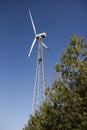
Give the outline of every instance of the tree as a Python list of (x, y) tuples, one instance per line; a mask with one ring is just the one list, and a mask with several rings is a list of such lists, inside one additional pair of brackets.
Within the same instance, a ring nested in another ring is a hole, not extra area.
[(87, 94), (87, 89), (86, 85), (87, 81), (86, 78), (87, 80), (87, 44), (84, 43), (84, 39), (83, 37), (79, 38), (75, 33), (71, 38), (69, 43), (65, 49), (64, 50), (61, 57), (60, 58), (61, 61), (59, 65), (58, 62), (55, 66), (57, 72), (60, 72), (63, 80), (67, 87), (71, 88), (72, 90), (73, 91), (82, 86), (82, 90), (84, 88), (86, 89), (86, 91), (85, 91), (83, 90), (85, 93), (82, 95)]
[(79, 38), (75, 33), (71, 38), (69, 43), (64, 50), (60, 58), (60, 62), (55, 64), (55, 68), (57, 72), (59, 75), (58, 79), (53, 82), (55, 83), (51, 86), (53, 87), (47, 87), (46, 90), (46, 96), (47, 98), (45, 102), (40, 106), (39, 111), (37, 111), (36, 110), (35, 115), (31, 115), (29, 120), (27, 124), (24, 129), (25, 130), (86, 130), (87, 128), (87, 44), (84, 43), (84, 39), (83, 37)]

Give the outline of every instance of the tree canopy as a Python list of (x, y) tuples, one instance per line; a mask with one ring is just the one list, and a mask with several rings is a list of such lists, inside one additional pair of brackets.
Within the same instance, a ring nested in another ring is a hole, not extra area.
[(82, 37), (78, 37), (77, 33), (76, 35), (75, 33), (70, 39), (70, 41), (62, 53), (59, 63), (56, 63), (55, 66), (56, 71), (58, 74), (58, 78), (56, 79), (51, 87), (47, 87), (45, 92), (46, 96), (46, 100), (40, 107), (38, 111), (36, 111), (34, 115), (30, 115), (27, 125), (22, 129), (25, 130), (86, 130), (87, 128), (87, 45), (84, 41), (84, 38)]

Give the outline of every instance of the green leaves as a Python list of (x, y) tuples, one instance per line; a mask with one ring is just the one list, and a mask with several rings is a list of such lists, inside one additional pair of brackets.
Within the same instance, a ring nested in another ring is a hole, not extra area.
[(27, 124), (24, 129), (25, 130), (86, 130), (87, 128), (87, 44), (85, 44), (83, 36), (79, 38), (78, 35), (74, 34), (70, 39), (70, 41), (69, 43), (64, 50), (60, 58), (60, 62), (55, 64), (55, 68), (57, 72), (59, 75), (58, 79), (54, 81), (52, 87), (47, 87), (45, 91), (46, 96), (46, 100), (44, 102), (40, 107), (38, 111), (36, 111), (35, 115), (31, 115)]

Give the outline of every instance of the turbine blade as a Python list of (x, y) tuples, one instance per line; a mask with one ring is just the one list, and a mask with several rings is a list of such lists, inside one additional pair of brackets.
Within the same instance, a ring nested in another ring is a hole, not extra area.
[(34, 32), (35, 36), (37, 34), (36, 31), (36, 30), (33, 19), (31, 13), (30, 9), (29, 12), (29, 13), (32, 25)]
[(29, 52), (28, 57), (30, 57), (31, 53), (36, 41), (36, 38), (35, 38), (32, 44)]
[(42, 41), (42, 45), (46, 48), (48, 49), (48, 48)]

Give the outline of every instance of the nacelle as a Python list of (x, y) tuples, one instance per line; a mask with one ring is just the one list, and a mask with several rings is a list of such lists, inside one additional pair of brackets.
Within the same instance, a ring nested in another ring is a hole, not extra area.
[(38, 39), (45, 38), (46, 37), (46, 33), (39, 33), (41, 34), (37, 34), (36, 37)]

